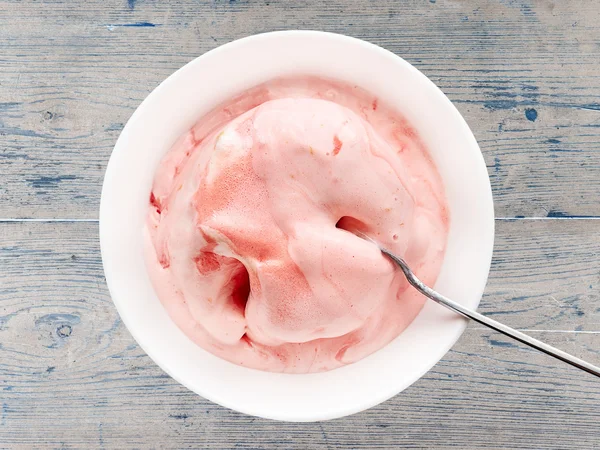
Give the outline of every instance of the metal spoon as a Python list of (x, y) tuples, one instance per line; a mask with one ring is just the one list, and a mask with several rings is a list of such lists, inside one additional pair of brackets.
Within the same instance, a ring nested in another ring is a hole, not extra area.
[(404, 260), (381, 247), (378, 248), (400, 267), (409, 283), (422, 294), (434, 301), (452, 310), (461, 315), (477, 322), (527, 345), (580, 369), (596, 376), (600, 378), (600, 368), (593, 365), (585, 361), (553, 347), (512, 328), (500, 323), (461, 305), (438, 293), (427, 286), (415, 276)]

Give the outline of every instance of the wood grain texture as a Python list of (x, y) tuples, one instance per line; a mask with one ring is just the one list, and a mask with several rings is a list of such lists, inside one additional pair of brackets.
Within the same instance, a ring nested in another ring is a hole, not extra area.
[(290, 2), (276, 1), (203, 1), (179, 0), (170, 2), (125, 0), (53, 1), (0, 1), (0, 6), (0, 174), (0, 216), (18, 218), (96, 218), (104, 168), (121, 128), (144, 97), (169, 74), (197, 56), (221, 44), (246, 35), (278, 29), (310, 28), (338, 32), (370, 40), (406, 58), (439, 85), (451, 98), (470, 124), (483, 150), (493, 184), (497, 216), (599, 216), (600, 112), (600, 10), (594, 0), (564, 2), (516, 0), (444, 1), (343, 0)]
[[(35, 444), (53, 448), (282, 448), (299, 449), (390, 448), (397, 445), (401, 448), (593, 448), (600, 445), (598, 430), (600, 393), (596, 379), (480, 327), (472, 325), (451, 352), (422, 379), (400, 395), (364, 413), (331, 422), (311, 424), (277, 423), (236, 414), (195, 396), (161, 371), (138, 347), (118, 318), (104, 283), (95, 223), (4, 223), (0, 225), (0, 340), (0, 447), (29, 448)], [(499, 221), (494, 263), (481, 310), (519, 328), (590, 361), (600, 363), (600, 307), (594, 285), (600, 282), (600, 255), (591, 248), (600, 246), (600, 221), (537, 220), (533, 221)]]

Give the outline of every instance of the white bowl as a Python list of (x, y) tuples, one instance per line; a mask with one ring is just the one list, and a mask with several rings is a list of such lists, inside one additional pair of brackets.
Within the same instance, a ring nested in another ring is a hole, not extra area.
[(464, 331), (466, 321), (432, 302), (428, 302), (413, 323), (389, 345), (359, 362), (329, 372), (301, 375), (268, 373), (237, 366), (210, 354), (189, 340), (170, 319), (154, 292), (144, 265), (142, 233), (151, 185), (158, 163), (177, 138), (213, 107), (240, 92), (275, 77), (293, 74), (313, 74), (346, 81), (361, 86), (394, 106), (407, 117), (425, 141), (444, 181), (451, 215), (449, 239), (441, 274), (435, 286), (437, 290), (471, 308), (476, 308), (484, 289), (491, 261), (494, 231), (493, 203), (487, 169), (475, 139), (463, 118), (443, 93), (424, 75), (400, 57), (367, 42), (340, 35), (310, 31), (287, 31), (252, 36), (222, 46), (197, 58), (170, 76), (145, 99), (129, 120), (115, 146), (106, 171), (100, 209), (100, 241), (106, 278), (112, 298), (124, 323), (139, 344), (158, 365), (176, 380), (198, 394), (218, 404), (251, 415), (287, 421), (311, 421), (337, 418), (367, 409), (397, 394), (417, 380), (441, 359)]

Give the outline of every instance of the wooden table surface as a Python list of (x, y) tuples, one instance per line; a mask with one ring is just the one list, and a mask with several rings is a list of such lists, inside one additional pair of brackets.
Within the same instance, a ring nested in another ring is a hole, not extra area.
[(599, 365), (600, 361), (600, 7), (597, 1), (472, 0), (371, 1), (313, 0), (298, 1), (0, 0), (0, 448), (327, 448), (600, 448), (600, 381), (473, 324), (455, 346), (429, 373), (400, 395), (368, 411), (343, 419), (311, 424), (278, 423), (234, 413), (198, 397), (165, 375), (141, 350), (120, 321), (105, 285), (98, 243), (98, 208), (104, 170), (113, 146), (125, 122), (147, 94), (176, 69), (209, 49), (243, 36), (278, 29), (322, 29), (366, 39), (401, 55), (432, 79), (449, 96), (470, 124), (485, 156), (494, 192), (497, 232), (491, 275), (479, 310)]

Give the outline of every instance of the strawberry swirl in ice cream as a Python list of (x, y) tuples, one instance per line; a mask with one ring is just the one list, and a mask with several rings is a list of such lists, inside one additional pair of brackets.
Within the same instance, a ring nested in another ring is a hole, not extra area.
[(422, 308), (425, 299), (408, 285), (401, 272), (372, 244), (347, 230), (359, 230), (405, 259), (425, 283), (433, 285), (439, 273), (445, 250), (449, 220), (442, 180), (416, 132), (400, 113), (356, 86), (309, 77), (274, 80), (248, 91), (210, 112), (174, 144), (158, 168), (150, 197), (146, 231), (146, 256), (150, 277), (160, 300), (176, 324), (199, 346), (233, 363), (266, 371), (302, 373), (324, 371), (355, 362), (386, 345), (406, 328)]

